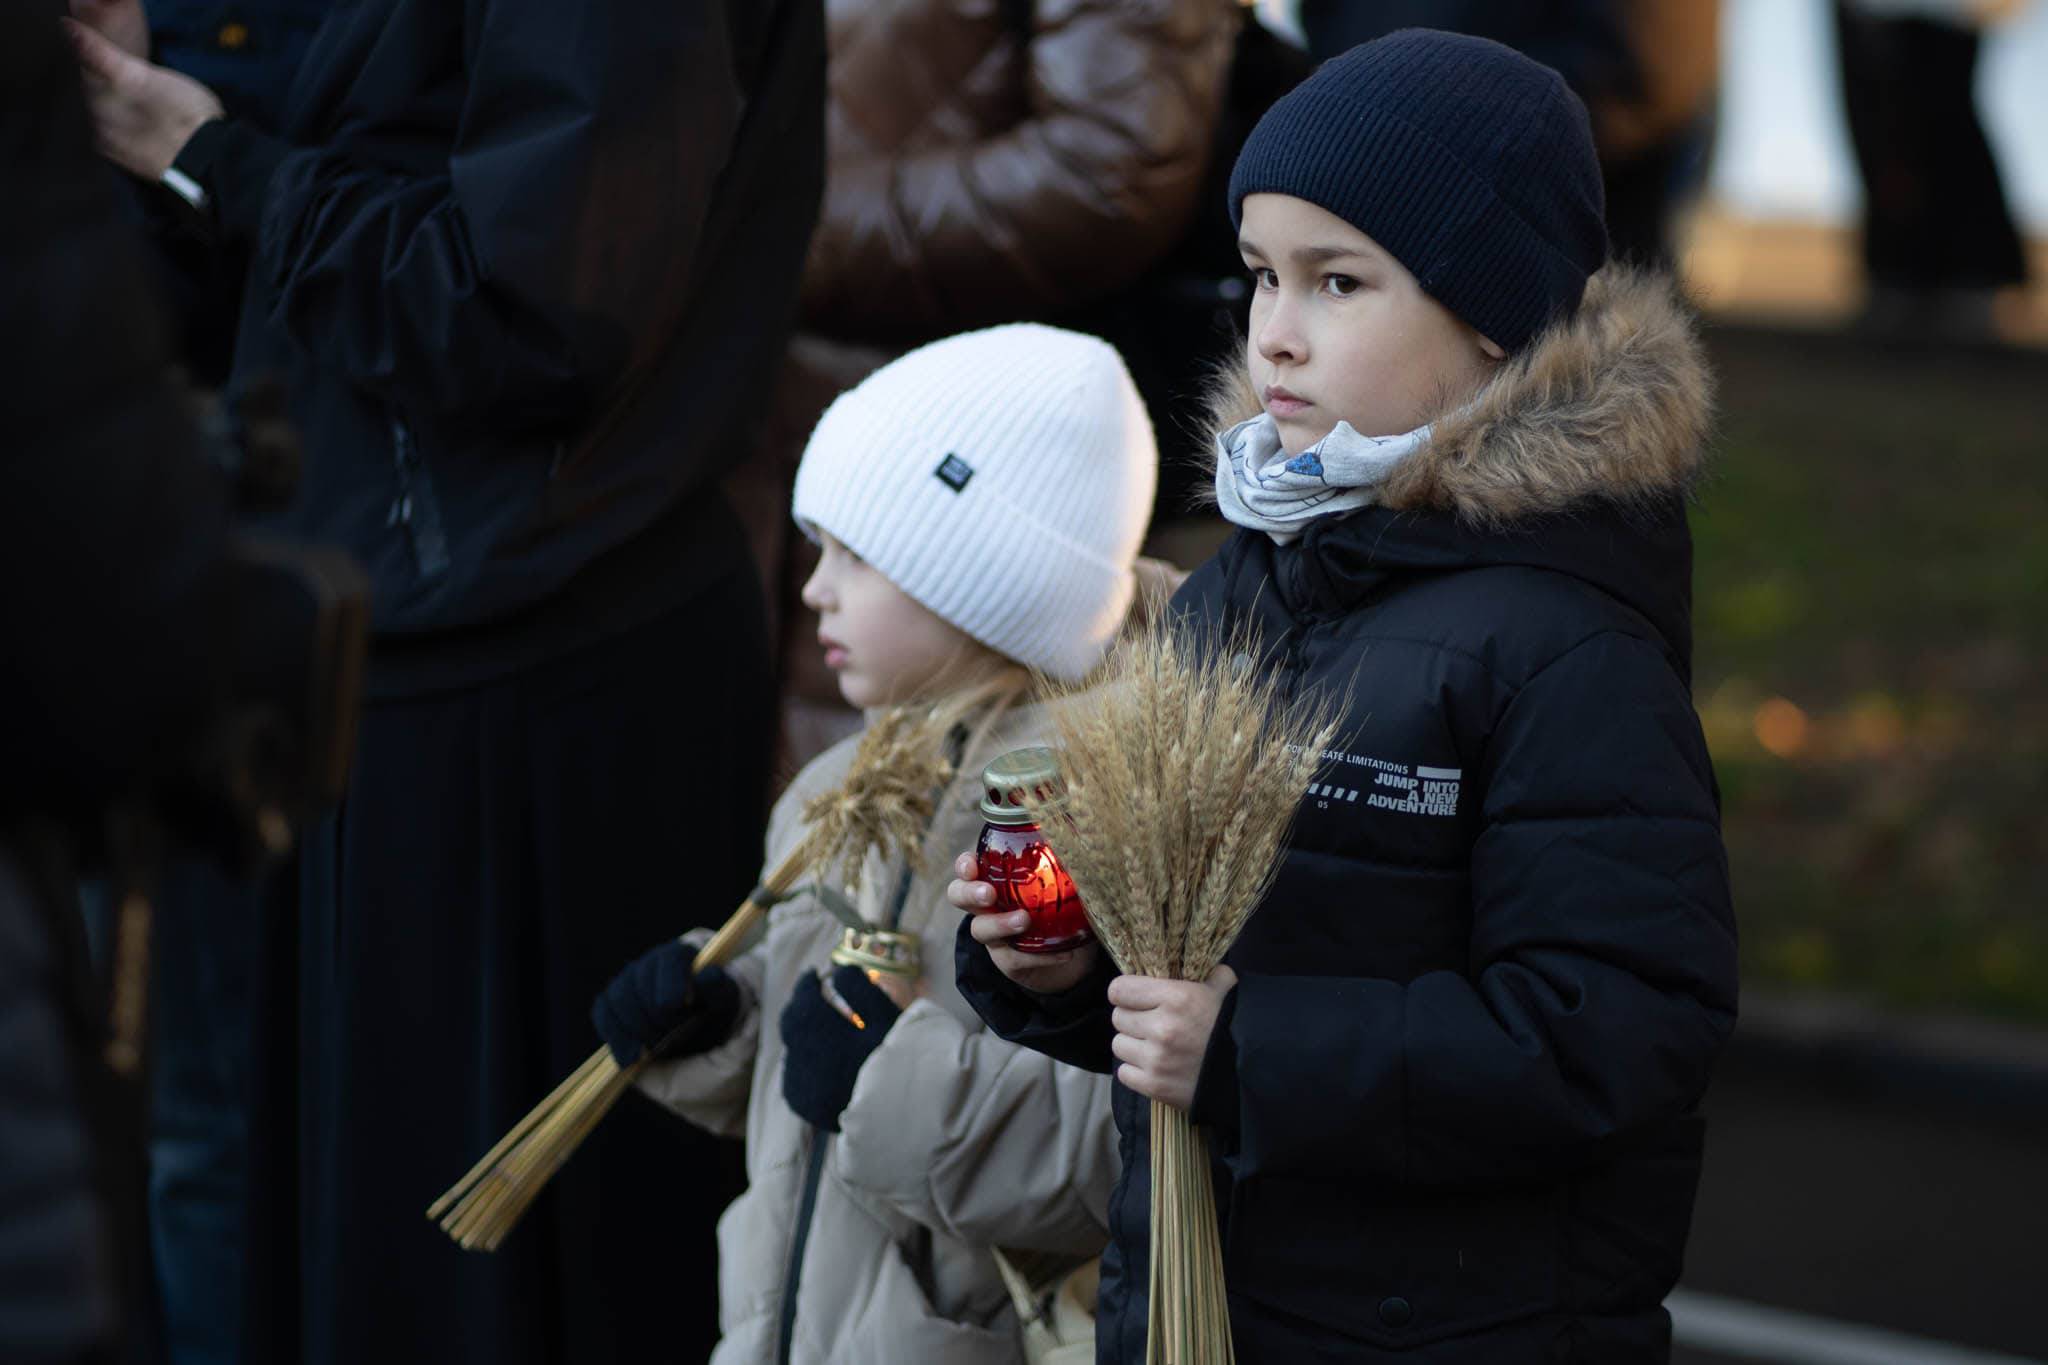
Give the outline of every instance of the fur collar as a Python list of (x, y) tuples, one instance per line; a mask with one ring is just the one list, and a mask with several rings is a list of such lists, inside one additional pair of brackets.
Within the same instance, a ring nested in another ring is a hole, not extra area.
[[(1451, 511), (1472, 524), (1498, 525), (1562, 510), (1590, 496), (1633, 505), (1688, 492), (1703, 470), (1714, 383), (1690, 317), (1669, 278), (1611, 263), (1593, 276), (1575, 316), (1539, 336), (1521, 355), (1509, 358), (1468, 407), (1436, 421), (1430, 442), (1395, 470), (1381, 489), (1380, 505), (1395, 509)], [(1257, 402), (1239, 364), (1230, 390), (1214, 406), (1217, 431), (1258, 413)]]

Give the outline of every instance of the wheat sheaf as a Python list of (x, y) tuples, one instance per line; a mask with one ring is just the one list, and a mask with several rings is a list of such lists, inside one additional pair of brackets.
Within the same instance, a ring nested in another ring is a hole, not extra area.
[[(1200, 981), (1210, 977), (1270, 888), (1291, 822), (1336, 732), (1341, 699), (1320, 694), (1290, 695), (1276, 672), (1261, 666), (1262, 644), (1251, 630), (1202, 625), (1166, 614), (1114, 646), (1101, 669), (1082, 686), (1039, 683), (1053, 723), (1064, 790), (1050, 800), (1026, 799), (1079, 892), (1094, 931), (1122, 973)], [(1155, 1100), (1151, 1105), (1152, 1207), (1148, 1365), (1214, 1365), (1234, 1361), (1206, 1139), (1182, 1111)]]

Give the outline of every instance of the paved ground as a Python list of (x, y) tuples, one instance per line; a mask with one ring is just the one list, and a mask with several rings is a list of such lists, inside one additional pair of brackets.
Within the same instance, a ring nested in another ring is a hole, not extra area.
[[(1685, 1277), (1688, 1288), (2025, 1358), (2048, 1360), (2048, 1132), (2042, 1107), (1985, 1106), (1923, 1085), (1886, 1092), (1845, 1070), (1832, 1077), (1809, 1063), (1789, 1064), (1740, 1055), (1725, 1068), (1711, 1097), (1708, 1157)], [(1681, 1351), (1679, 1365), (1715, 1365), (1737, 1357)], [(1784, 1360), (1819, 1361), (1809, 1353)]]

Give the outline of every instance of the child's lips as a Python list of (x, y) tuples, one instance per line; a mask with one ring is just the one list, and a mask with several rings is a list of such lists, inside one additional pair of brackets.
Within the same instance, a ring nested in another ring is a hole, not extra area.
[(1280, 386), (1268, 386), (1261, 395), (1263, 404), (1268, 414), (1277, 420), (1298, 415), (1314, 405), (1309, 401)]
[(845, 646), (830, 638), (820, 635), (819, 642), (824, 651), (824, 661), (827, 668), (836, 670), (844, 666), (848, 658), (848, 652)]

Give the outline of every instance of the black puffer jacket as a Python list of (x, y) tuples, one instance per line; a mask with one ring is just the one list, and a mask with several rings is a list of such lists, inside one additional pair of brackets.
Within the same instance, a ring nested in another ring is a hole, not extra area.
[[(1597, 277), (1576, 320), (1535, 345), (1402, 470), (1384, 506), (1319, 523), (1287, 547), (1241, 531), (1175, 599), (1198, 620), (1255, 622), (1287, 686), (1349, 690), (1348, 721), (1299, 813), (1275, 888), (1228, 959), (1241, 978), (1206, 1061), (1194, 1113), (1216, 1133), (1218, 1195), (1239, 1357), (1250, 1361), (1655, 1361), (1669, 1355), (1669, 1323), (1660, 1303), (1678, 1275), (1702, 1153), (1698, 1102), (1736, 1009), (1735, 937), (1713, 776), (1689, 695), (1689, 547), (1682, 496), (1696, 473), (1710, 394), (1695, 338), (1664, 284), (1611, 270)], [(1050, 1001), (1013, 988), (962, 932), (959, 983), (996, 1031), (1079, 1065), (1110, 1070), (1106, 973)], [(1102, 1361), (1143, 1359), (1148, 1174), (1145, 1101), (1117, 1088), (1127, 1174), (1115, 1200), (1099, 1328)]]

